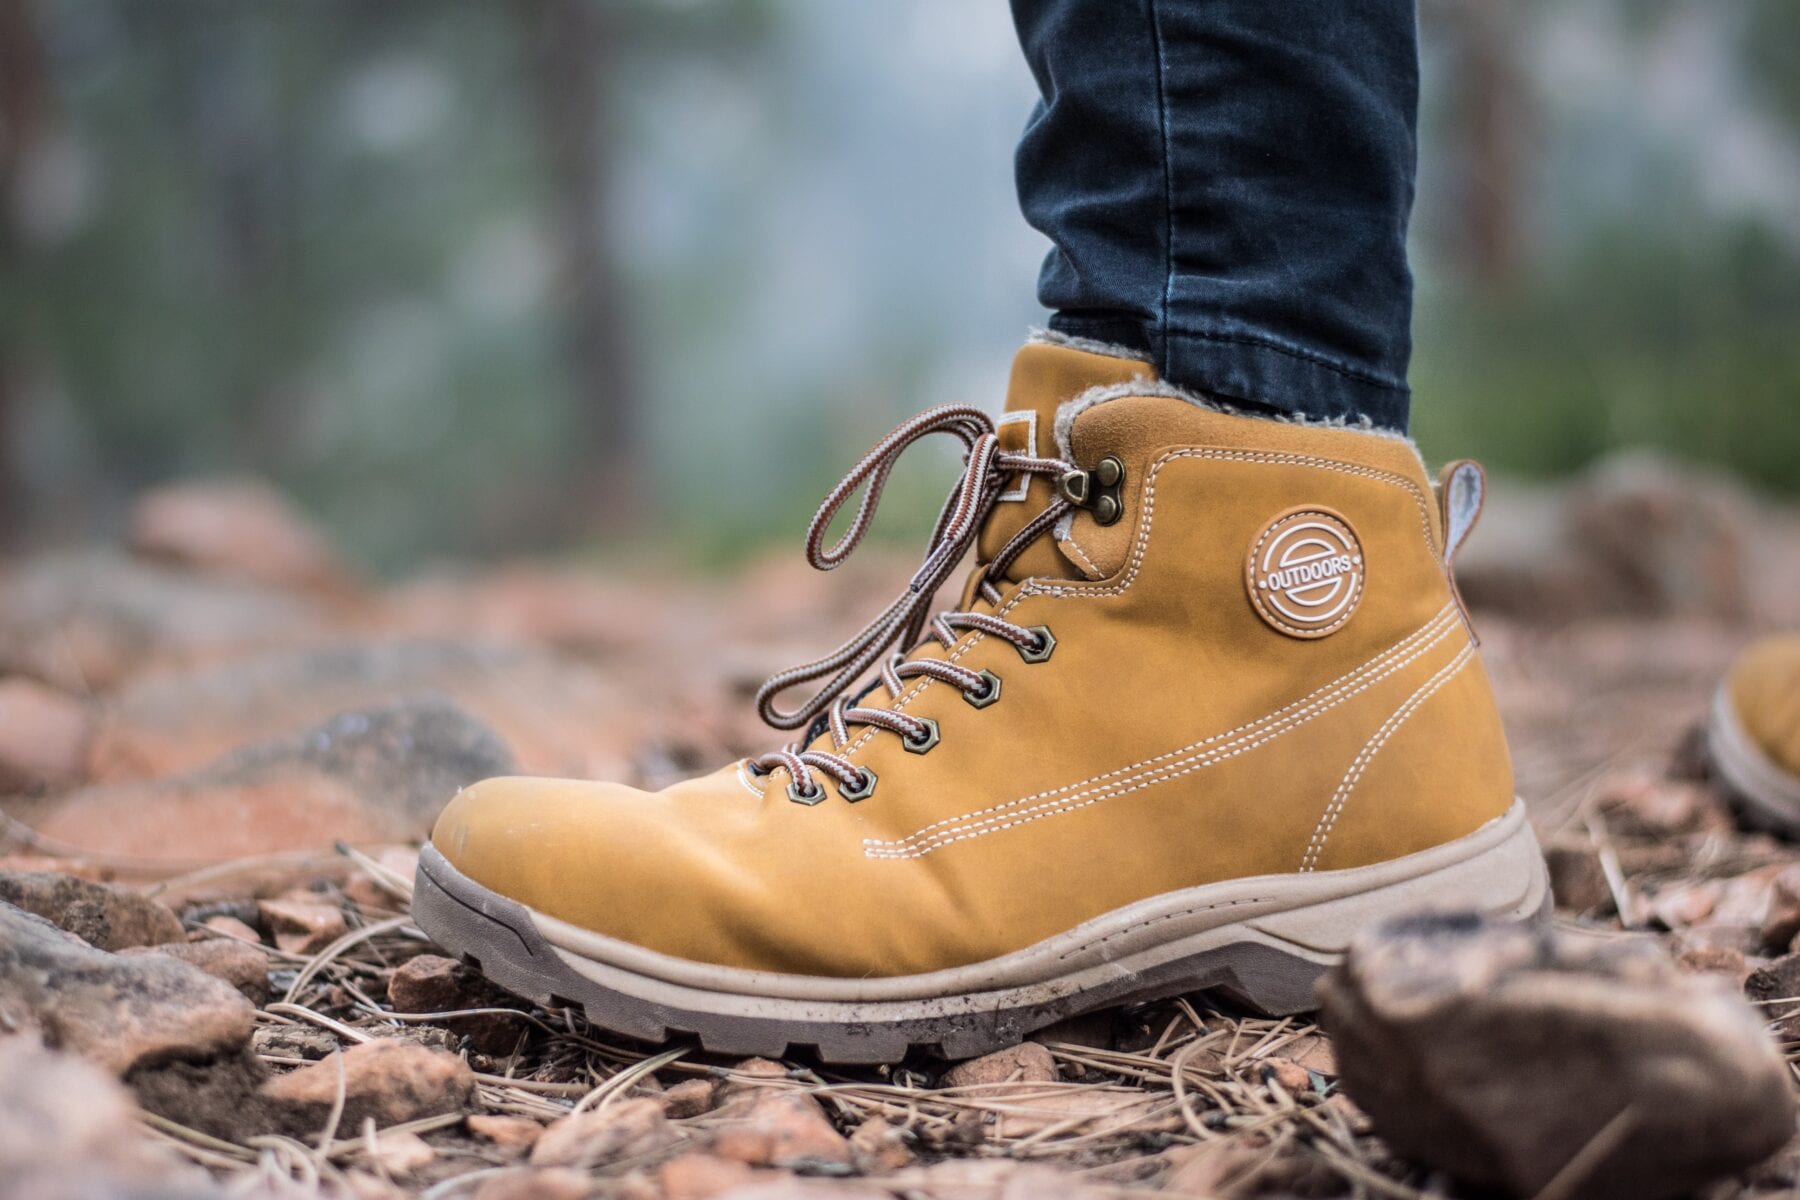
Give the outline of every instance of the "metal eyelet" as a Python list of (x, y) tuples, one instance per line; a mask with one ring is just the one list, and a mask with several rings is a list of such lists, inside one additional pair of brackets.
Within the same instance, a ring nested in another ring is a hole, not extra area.
[(984, 692), (963, 691), (962, 696), (974, 708), (983, 708), (995, 703), (1001, 696), (1001, 679), (990, 670), (983, 670), (978, 673), (987, 685)]
[(1034, 664), (1043, 662), (1050, 658), (1056, 646), (1056, 640), (1048, 627), (1044, 625), (1029, 627), (1029, 631), (1036, 635), (1038, 642), (1037, 647), (1021, 646), (1016, 647), (1021, 658), (1026, 664)]
[(1121, 460), (1114, 456), (1107, 456), (1100, 461), (1093, 471), (1076, 470), (1066, 473), (1059, 481), (1058, 486), (1063, 498), (1075, 507), (1089, 510), (1097, 524), (1104, 526), (1117, 522), (1124, 512), (1119, 492), (1125, 479), (1125, 469)]
[(927, 728), (924, 738), (915, 739), (902, 734), (902, 743), (905, 750), (915, 754), (925, 754), (938, 744), (940, 737), (939, 727), (935, 720), (927, 718), (914, 718)]
[(854, 787), (840, 783), (839, 792), (845, 800), (853, 803), (866, 799), (873, 794), (878, 781), (876, 773), (864, 766), (861, 770), (861, 782)]
[(824, 801), (827, 797), (826, 790), (815, 782), (810, 791), (800, 790), (797, 780), (790, 782), (787, 788), (787, 794), (790, 801), (807, 806), (814, 806)]

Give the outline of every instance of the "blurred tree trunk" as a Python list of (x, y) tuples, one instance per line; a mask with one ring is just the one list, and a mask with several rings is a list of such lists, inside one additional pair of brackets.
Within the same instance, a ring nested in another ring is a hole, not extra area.
[[(35, 19), (28, 0), (0, 0), (0, 273), (17, 275), (25, 255), (24, 232), (18, 225), (21, 186), (31, 155), (43, 145), (52, 132), (54, 109)], [(5, 330), (0, 329), (0, 543), (15, 544), (21, 535), (22, 507), (19, 450), (14, 441), (18, 421), (17, 404), (21, 368), (16, 347), (8, 344)]]
[(608, 70), (620, 34), (611, 8), (597, 0), (516, 0), (530, 39), (536, 106), (552, 191), (550, 221), (577, 406), (571, 461), (572, 487), (554, 490), (575, 503), (544, 514), (552, 528), (565, 532), (597, 528), (605, 532), (625, 527), (638, 514), (641, 473), (637, 455), (642, 431), (625, 285), (608, 241), (614, 127), (609, 112)]
[(1447, 79), (1451, 94), (1445, 97), (1451, 128), (1449, 144), (1460, 168), (1456, 192), (1456, 254), (1472, 284), (1484, 294), (1502, 294), (1516, 282), (1524, 265), (1528, 152), (1529, 105), (1524, 75), (1518, 59), (1521, 10), (1517, 5), (1478, 0), (1452, 0), (1430, 6), (1424, 11), (1449, 44)]

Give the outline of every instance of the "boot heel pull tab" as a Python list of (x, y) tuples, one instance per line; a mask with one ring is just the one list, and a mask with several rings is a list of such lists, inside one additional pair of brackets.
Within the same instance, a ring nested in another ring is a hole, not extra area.
[(1453, 597), (1476, 644), (1479, 640), (1455, 578), (1454, 560), (1479, 519), (1484, 506), (1486, 491), (1485, 470), (1471, 458), (1448, 463), (1440, 472), (1437, 487), (1444, 541), (1443, 561)]
[(1439, 496), (1444, 537), (1444, 560), (1447, 566), (1452, 565), (1467, 536), (1477, 523), (1484, 506), (1486, 489), (1485, 472), (1478, 462), (1464, 458), (1446, 465), (1439, 475)]

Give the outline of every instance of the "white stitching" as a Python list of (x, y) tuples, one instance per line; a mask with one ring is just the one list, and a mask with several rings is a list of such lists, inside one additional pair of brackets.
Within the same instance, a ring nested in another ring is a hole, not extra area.
[(1233, 451), (1201, 447), (1168, 451), (1153, 464), (1144, 484), (1144, 517), (1134, 544), (1127, 572), (1118, 584), (1103, 588), (1064, 583), (1042, 584), (1037, 578), (1027, 581), (1020, 594), (1040, 594), (1061, 597), (1096, 597), (1122, 594), (1132, 585), (1141, 567), (1153, 521), (1157, 478), (1166, 464), (1177, 457), (1306, 466), (1365, 478), (1399, 487), (1411, 495), (1419, 512), (1420, 525), (1427, 550), (1435, 557), (1440, 557), (1431, 537), (1426, 499), (1415, 483), (1398, 474), (1308, 455), (1254, 451)]
[[(927, 690), (934, 683), (941, 682), (927, 675), (904, 692), (889, 706), (896, 710), (904, 709)], [(955, 663), (990, 635), (977, 629), (966, 640), (946, 655), (945, 661)], [(875, 727), (866, 727), (840, 754), (848, 759), (879, 732)], [(995, 611), (995, 616), (1004, 618), (1025, 598), (1026, 592), (1022, 589)]]
[(1199, 905), (1145, 919), (1059, 955), (1058, 961), (1064, 961), (1082, 954), (1090, 952), (1106, 943), (1140, 930), (1180, 918), (1220, 909), (1265, 903), (1276, 898), (1272, 897), (1248, 897)]
[[(1247, 589), (1254, 609), (1272, 627), (1283, 633), (1300, 638), (1323, 637), (1341, 628), (1356, 614), (1366, 579), (1366, 559), (1358, 536), (1348, 520), (1332, 510), (1314, 507), (1291, 510), (1269, 523), (1252, 546), (1246, 562)], [(1283, 619), (1264, 600), (1257, 586), (1256, 576), (1265, 546), (1271, 537), (1291, 522), (1309, 516), (1326, 518), (1342, 527), (1356, 553), (1357, 561), (1365, 564), (1365, 568), (1355, 572), (1352, 581), (1354, 595), (1345, 605), (1342, 615), (1326, 627), (1314, 629), (1303, 628)]]
[[(1082, 584), (1043, 584), (1036, 578), (1029, 579), (995, 613), (1002, 618), (1027, 597), (1035, 595), (1081, 598), (1121, 595), (1132, 585), (1141, 567), (1153, 520), (1156, 485), (1163, 466), (1175, 458), (1191, 458), (1301, 465), (1364, 477), (1398, 486), (1410, 493), (1420, 509), (1420, 521), (1427, 550), (1435, 555), (1423, 496), (1413, 482), (1398, 474), (1314, 456), (1289, 453), (1221, 450), (1216, 448), (1198, 447), (1168, 451), (1152, 464), (1145, 481), (1144, 517), (1133, 547), (1127, 574), (1119, 584), (1102, 589)], [(938, 681), (925, 676), (889, 704), (893, 710), (903, 710)], [(848, 760), (879, 732), (873, 727), (867, 727), (839, 753)], [(977, 630), (969, 639), (946, 656), (946, 661), (956, 662), (988, 636)]]
[[(1174, 779), (1251, 751), (1337, 707), (1422, 657), (1456, 628), (1453, 620), (1411, 653), (1351, 688), (1346, 686), (1317, 704), (1296, 705), (1238, 728), (1244, 733), (1232, 741), (1218, 742), (1229, 733), (1088, 780), (933, 824), (944, 828), (921, 838), (934, 826), (926, 826), (905, 838), (892, 841), (864, 839), (865, 857), (896, 859), (921, 857), (952, 843), (981, 836), (1035, 820), (1072, 811)], [(1218, 741), (1185, 762), (1177, 762), (1142, 773), (1138, 780), (1125, 787), (1126, 779), (1119, 779), (1141, 766), (1173, 758)], [(1019, 810), (1013, 819), (1001, 821), (998, 816), (982, 816), (1070, 792), (1066, 797)], [(965, 825), (973, 817), (984, 818)], [(952, 835), (950, 828), (963, 830)], [(1080, 790), (1097, 783), (1101, 786)]]
[(1069, 553), (1071, 557), (1079, 560), (1079, 564), (1096, 578), (1104, 578), (1104, 573), (1081, 548), (1072, 534), (1058, 541), (1066, 553)]
[(1473, 657), (1474, 647), (1467, 644), (1459, 654), (1422, 685), (1395, 710), (1363, 747), (1335, 791), (1308, 845), (1299, 869), (1302, 873), (1312, 871), (1351, 793), (1375, 755), (1420, 706), (1459, 673)]
[(1279, 718), (1305, 711), (1322, 697), (1358, 681), (1361, 677), (1382, 667), (1392, 658), (1410, 651), (1427, 649), (1430, 645), (1414, 646), (1422, 639), (1439, 640), (1448, 630), (1443, 628), (1453, 617), (1452, 607), (1447, 605), (1421, 627), (1351, 670), (1284, 707), (1176, 749), (1129, 763), (1113, 770), (1052, 789), (1039, 792), (1014, 800), (932, 822), (897, 840), (863, 839), (866, 846), (895, 847), (909, 843), (936, 830), (1040, 800), (1080, 790), (1125, 776), (1138, 769), (1165, 762), (1252, 731)]
[(735, 765), (735, 776), (740, 784), (754, 797), (760, 800), (766, 796), (765, 791), (756, 788), (746, 776), (744, 759), (740, 759)]

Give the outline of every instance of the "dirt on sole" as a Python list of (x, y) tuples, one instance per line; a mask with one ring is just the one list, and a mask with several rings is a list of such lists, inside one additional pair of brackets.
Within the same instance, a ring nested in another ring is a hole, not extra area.
[(1355, 931), (1387, 918), (1415, 911), (1477, 911), (1500, 919), (1533, 920), (1548, 915), (1550, 898), (1543, 860), (1520, 802), (1510, 812), (1455, 842), (1385, 863), (1347, 870), (1237, 879), (1157, 896), (1106, 914), (1063, 934), (1001, 958), (928, 974), (874, 979), (834, 979), (723, 968), (662, 955), (537, 913), (466, 878), (430, 845), (421, 854), (413, 904), (416, 923), (437, 942), (472, 961), (492, 980), (537, 1004), (580, 1006), (595, 1025), (651, 1043), (692, 1035), (708, 1052), (775, 1057), (810, 1047), (824, 1062), (895, 1063), (916, 1048), (952, 1060), (987, 1054), (1068, 1017), (1107, 1007), (1211, 990), (1272, 1016), (1312, 1011), (1316, 978), (1338, 960)]

